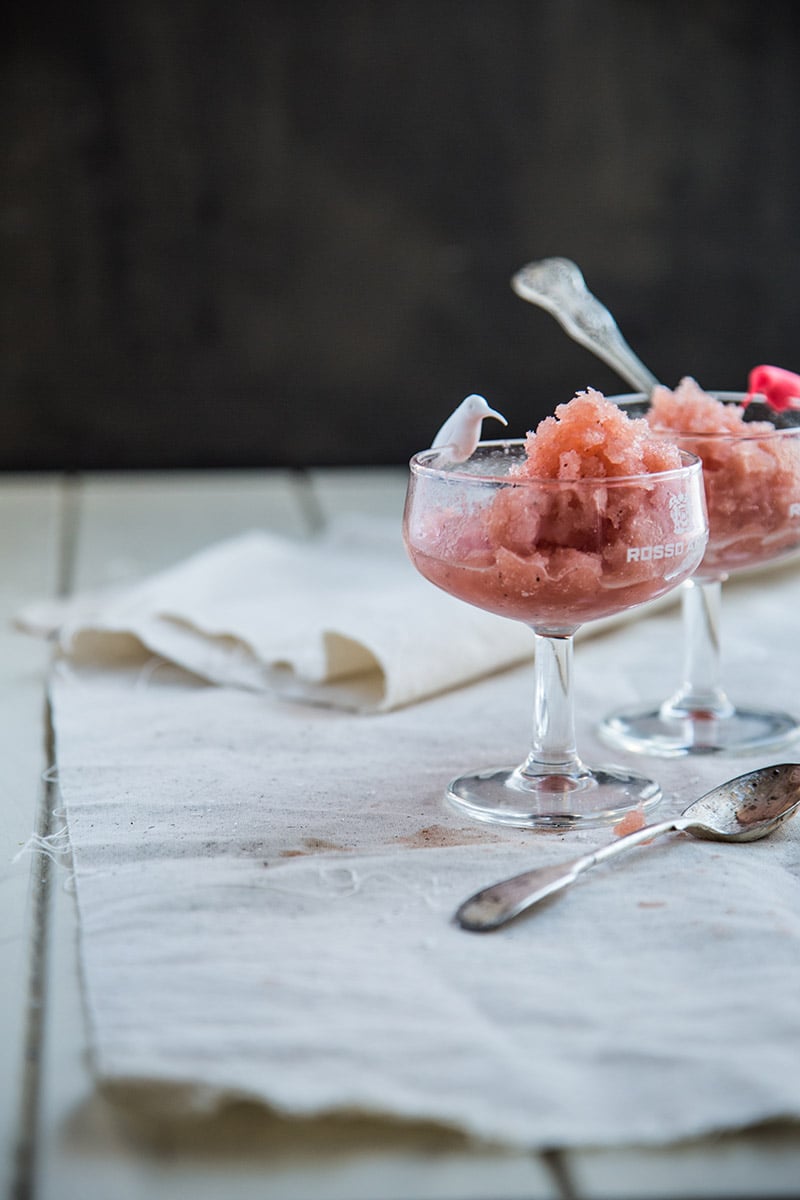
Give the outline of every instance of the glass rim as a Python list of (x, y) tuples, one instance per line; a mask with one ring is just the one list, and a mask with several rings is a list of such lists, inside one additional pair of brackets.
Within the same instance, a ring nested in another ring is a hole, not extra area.
[[(715, 441), (735, 443), (748, 443), (768, 439), (800, 436), (800, 425), (791, 427), (741, 433), (729, 431), (712, 431), (700, 432), (678, 429), (668, 426), (651, 426), (655, 435), (669, 435), (675, 438), (682, 438), (711, 443)], [(617, 394), (606, 397), (622, 408), (649, 402), (650, 397), (647, 392)], [(739, 404), (751, 393), (711, 390), (703, 389), (707, 395), (724, 403)]]
[[(649, 482), (662, 482), (690, 478), (692, 474), (702, 474), (702, 460), (692, 452), (676, 447), (682, 459), (682, 466), (665, 470), (642, 472), (632, 475), (583, 477), (574, 479), (528, 476), (519, 477), (460, 470), (461, 464), (435, 466), (435, 459), (441, 454), (442, 448), (430, 448), (414, 453), (409, 462), (409, 468), (414, 475), (462, 483), (490, 484), (494, 486), (551, 488), (555, 489), (576, 488), (595, 489), (599, 487), (642, 486)], [(521, 449), (525, 447), (526, 438), (502, 439), (479, 442), (475, 450), (510, 449)], [(430, 463), (425, 460), (429, 457), (434, 460)]]

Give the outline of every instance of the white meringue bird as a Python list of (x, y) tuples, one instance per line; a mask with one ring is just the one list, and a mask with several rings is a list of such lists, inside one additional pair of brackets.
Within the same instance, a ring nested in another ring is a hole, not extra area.
[(498, 420), (504, 425), (508, 425), (505, 417), (490, 407), (484, 397), (476, 394), (468, 395), (442, 425), (432, 442), (431, 448), (441, 448), (444, 461), (458, 463), (466, 461), (474, 451), (480, 439), (483, 419), (490, 417)]

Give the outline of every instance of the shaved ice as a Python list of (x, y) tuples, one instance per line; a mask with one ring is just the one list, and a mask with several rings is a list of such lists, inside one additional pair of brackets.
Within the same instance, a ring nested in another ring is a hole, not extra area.
[(722, 578), (731, 571), (772, 560), (800, 546), (800, 430), (778, 430), (771, 421), (747, 420), (744, 405), (721, 401), (703, 391), (693, 379), (685, 377), (674, 391), (661, 386), (654, 389), (647, 418), (653, 429), (702, 459), (709, 524), (709, 541), (699, 574), (706, 578)]
[(525, 445), (526, 461), (518, 473), (533, 478), (571, 479), (632, 476), (679, 468), (682, 461), (672, 445), (652, 436), (652, 430), (644, 419), (632, 419), (620, 408), (592, 388), (556, 408), (554, 416), (545, 418), (534, 432), (528, 434)]
[[(559, 407), (516, 450), (502, 477), (479, 474), (481, 459), (476, 460), (474, 484), (454, 477), (449, 504), (418, 502), (414, 524), (406, 530), (407, 547), (418, 571), (441, 588), (476, 606), (556, 632), (572, 630), (584, 622), (614, 614), (669, 591), (698, 565), (706, 541), (699, 474), (687, 479), (679, 448), (653, 432), (645, 419), (633, 419), (599, 393), (589, 389)], [(447, 487), (447, 472), (436, 472), (436, 486)], [(481, 488), (479, 480), (490, 478), (504, 485)]]

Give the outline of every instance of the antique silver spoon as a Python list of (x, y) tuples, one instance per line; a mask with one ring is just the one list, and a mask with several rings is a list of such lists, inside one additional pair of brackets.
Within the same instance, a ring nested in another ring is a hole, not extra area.
[(561, 257), (553, 257), (530, 263), (519, 270), (511, 280), (512, 289), (522, 298), (550, 312), (573, 339), (593, 352), (613, 369), (638, 392), (649, 394), (658, 383), (656, 378), (633, 352), (624, 339), (611, 313), (587, 289), (582, 273), (573, 261)]
[(455, 919), (463, 928), (472, 931), (486, 931), (497, 928), (534, 905), (571, 884), (586, 870), (624, 851), (667, 832), (682, 831), (700, 839), (739, 842), (753, 841), (767, 836), (800, 807), (800, 763), (788, 763), (759, 769), (724, 783), (694, 802), (677, 818), (648, 825), (592, 852), (566, 863), (533, 869), (481, 890), (463, 903), (456, 912)]

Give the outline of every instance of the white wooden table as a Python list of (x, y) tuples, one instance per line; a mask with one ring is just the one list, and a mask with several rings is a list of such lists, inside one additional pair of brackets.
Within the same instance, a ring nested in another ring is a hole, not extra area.
[(107, 475), (0, 478), (0, 651), (0, 761), (2, 769), (0, 840), (0, 1196), (21, 1200), (178, 1200), (182, 1197), (277, 1200), (518, 1200), (573, 1198), (783, 1197), (800, 1195), (800, 1130), (776, 1127), (655, 1151), (590, 1151), (535, 1155), (476, 1146), (452, 1134), (354, 1119), (290, 1122), (248, 1106), (189, 1127), (131, 1112), (96, 1093), (90, 1073), (76, 957), (76, 914), (67, 871), (43, 855), (22, 850), (32, 833), (49, 834), (60, 828), (57, 788), (45, 778), (51, 755), (45, 695), (49, 647), (12, 629), (9, 619), (25, 600), (140, 577), (221, 538), (255, 527), (302, 534), (323, 526), (329, 514), (350, 509), (400, 515), (405, 485), (404, 471), (379, 469), (355, 471)]

